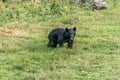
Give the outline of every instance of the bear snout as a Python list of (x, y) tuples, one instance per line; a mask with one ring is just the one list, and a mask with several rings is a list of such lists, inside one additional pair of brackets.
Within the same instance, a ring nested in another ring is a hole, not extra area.
[(74, 40), (74, 35), (73, 34), (70, 36), (70, 40)]

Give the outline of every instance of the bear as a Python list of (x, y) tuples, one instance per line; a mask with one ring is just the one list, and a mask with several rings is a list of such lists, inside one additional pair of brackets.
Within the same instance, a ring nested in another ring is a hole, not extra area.
[(76, 27), (74, 27), (70, 29), (66, 28), (56, 28), (51, 31), (48, 36), (49, 42), (48, 43), (48, 47), (54, 48), (58, 47), (57, 46), (58, 43), (61, 48), (65, 42), (66, 43), (68, 44), (68, 48), (70, 48), (71, 49), (73, 45), (74, 38), (76, 34)]

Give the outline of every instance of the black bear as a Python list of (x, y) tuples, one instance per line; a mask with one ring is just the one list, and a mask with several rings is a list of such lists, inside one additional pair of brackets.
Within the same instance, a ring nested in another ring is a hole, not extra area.
[(49, 39), (48, 46), (49, 47), (55, 48), (57, 45), (58, 43), (61, 48), (63, 45), (63, 43), (67, 42), (68, 44), (68, 48), (72, 48), (74, 39), (76, 32), (76, 27), (75, 27), (72, 29), (64, 28), (66, 29), (62, 28), (58, 28), (54, 29), (49, 33), (48, 38)]

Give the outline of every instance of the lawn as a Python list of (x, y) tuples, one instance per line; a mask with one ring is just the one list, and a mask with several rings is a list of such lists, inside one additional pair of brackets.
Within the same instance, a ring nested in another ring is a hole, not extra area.
[[(120, 16), (120, 7), (119, 0), (115, 0), (116, 1), (113, 5), (114, 0), (110, 0), (108, 0), (110, 5), (111, 5), (108, 9), (100, 11), (95, 12), (88, 9), (75, 8), (74, 13), (69, 13), (61, 15), (52, 15), (50, 16), (48, 15), (41, 18), (41, 16), (36, 16), (36, 15), (28, 20), (29, 19), (23, 19), (24, 15), (19, 20), (4, 18), (5, 21), (1, 21), (0, 24), (0, 80), (120, 80)], [(53, 49), (47, 47), (48, 39), (47, 37), (49, 33), (52, 29), (60, 27), (64, 28), (66, 27), (70, 28), (74, 27), (75, 26), (77, 27), (77, 31), (76, 36), (74, 42), (73, 49), (67, 49), (67, 45), (65, 43), (63, 48), (58, 46), (57, 48)], [(21, 16), (22, 14), (24, 12), (21, 12)], [(4, 17), (3, 15), (2, 18)]]

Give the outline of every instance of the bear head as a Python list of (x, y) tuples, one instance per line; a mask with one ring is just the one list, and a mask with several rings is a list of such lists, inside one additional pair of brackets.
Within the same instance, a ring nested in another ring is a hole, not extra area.
[(65, 38), (67, 39), (74, 40), (74, 39), (76, 32), (76, 27), (75, 27), (71, 29), (65, 28), (64, 35)]

